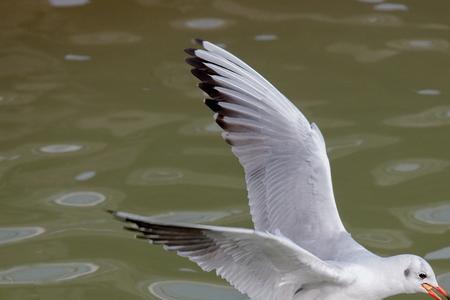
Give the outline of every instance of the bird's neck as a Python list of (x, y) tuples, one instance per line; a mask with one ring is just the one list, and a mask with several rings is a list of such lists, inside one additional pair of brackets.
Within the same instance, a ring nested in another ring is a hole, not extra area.
[[(369, 290), (373, 291), (375, 299), (381, 299), (400, 294), (405, 292), (404, 281), (403, 265), (401, 264), (401, 260), (399, 256), (394, 256), (390, 257), (378, 257), (368, 263), (367, 269), (370, 274), (365, 282), (368, 286)], [(378, 286), (380, 288), (374, 288)]]

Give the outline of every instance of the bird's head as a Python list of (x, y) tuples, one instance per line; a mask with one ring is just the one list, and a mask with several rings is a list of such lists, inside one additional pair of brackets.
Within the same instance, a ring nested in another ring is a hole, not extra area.
[(415, 293), (419, 292), (426, 293), (436, 300), (450, 299), (449, 295), (443, 288), (439, 287), (436, 277), (433, 270), (429, 264), (423, 258), (413, 255), (404, 255), (405, 262), (404, 267), (403, 273), (404, 279), (403, 281), (405, 290), (410, 293)]

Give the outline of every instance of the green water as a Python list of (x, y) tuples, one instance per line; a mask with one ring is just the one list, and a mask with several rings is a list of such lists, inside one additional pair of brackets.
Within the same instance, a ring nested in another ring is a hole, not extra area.
[[(358, 240), (370, 249), (382, 255), (405, 253), (427, 254), (444, 287), (450, 287), (450, 212), (450, 55), (450, 1), (403, 1), (394, 5), (377, 1), (295, 1), (290, 2), (221, 0), (203, 1), (134, 0), (130, 1), (34, 0), (3, 0), (0, 6), (0, 299), (84, 299), (246, 299), (232, 290), (216, 286), (226, 284), (211, 273), (205, 273), (187, 260), (135, 239), (104, 211), (107, 207), (178, 220), (251, 227), (241, 167), (221, 138), (184, 62), (183, 48), (192, 47), (192, 38), (199, 37), (223, 44), (259, 70), (301, 108), (310, 121), (318, 123), (326, 139), (331, 159), (336, 198), (344, 222)], [(426, 295), (409, 295), (394, 299), (427, 299)]]

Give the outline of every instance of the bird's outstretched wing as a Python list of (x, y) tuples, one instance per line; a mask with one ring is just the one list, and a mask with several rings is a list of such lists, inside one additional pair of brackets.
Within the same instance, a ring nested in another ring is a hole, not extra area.
[(247, 229), (187, 224), (165, 223), (158, 221), (152, 221), (151, 217), (144, 217), (124, 212), (118, 212), (110, 211), (119, 219), (133, 225), (125, 228), (138, 233), (137, 237), (148, 240), (154, 244), (162, 244), (166, 250), (176, 251), (178, 255), (185, 257), (196, 263), (205, 271), (215, 270), (217, 274), (226, 280), (241, 292), (246, 294), (253, 299), (275, 300), (282, 299), (290, 300), (304, 285), (318, 283), (347, 284), (354, 278), (341, 268), (330, 263), (323, 261), (284, 237)]
[(352, 243), (339, 217), (334, 198), (329, 162), (323, 137), (317, 126), (310, 123), (298, 109), (270, 83), (244, 62), (227, 51), (209, 42), (198, 40), (203, 49), (185, 49), (191, 56), (185, 61), (193, 66), (192, 73), (201, 80), (199, 86), (210, 98), (205, 99), (205, 104), (215, 112), (215, 120), (224, 130), (223, 137), (232, 147), (232, 151), (238, 158), (245, 171), (250, 209), (256, 230), (274, 233), (279, 230), (283, 235), (309, 251), (322, 258), (330, 258), (334, 245), (344, 245), (336, 242), (343, 236), (345, 241)]

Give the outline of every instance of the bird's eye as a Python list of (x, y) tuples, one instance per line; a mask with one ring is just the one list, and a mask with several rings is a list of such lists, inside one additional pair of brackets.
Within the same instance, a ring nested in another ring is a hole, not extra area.
[(427, 275), (424, 273), (419, 273), (418, 277), (419, 276), (422, 280), (423, 279), (427, 278)]
[(405, 269), (404, 272), (405, 277), (408, 277), (410, 273), (410, 270), (409, 269)]

